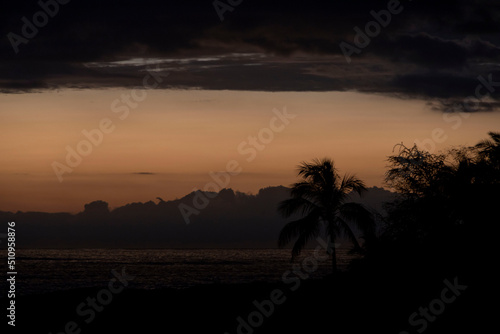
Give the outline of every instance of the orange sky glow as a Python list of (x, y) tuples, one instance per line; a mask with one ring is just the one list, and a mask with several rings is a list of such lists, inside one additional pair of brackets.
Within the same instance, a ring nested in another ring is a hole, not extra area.
[[(424, 101), (348, 92), (269, 92), (182, 90), (144, 90), (143, 100), (127, 107), (123, 102), (112, 103), (132, 91), (125, 89), (50, 90), (34, 93), (0, 95), (1, 140), (0, 145), (0, 210), (13, 211), (80, 212), (84, 204), (95, 200), (107, 201), (111, 208), (135, 201), (148, 201), (160, 197), (166, 200), (178, 198), (213, 181), (208, 173), (226, 170), (227, 162), (236, 161), (242, 173), (230, 177), (227, 186), (236, 190), (253, 193), (266, 186), (288, 185), (296, 180), (295, 168), (299, 162), (327, 156), (334, 159), (341, 173), (355, 173), (370, 186), (382, 186), (387, 156), (391, 154), (395, 144), (400, 143), (410, 146), (417, 140), (430, 146), (433, 131), (439, 134), (433, 142), (438, 150), (454, 145), (472, 145), (487, 136), (487, 132), (497, 130), (492, 126), (500, 123), (500, 113), (474, 113), (467, 117), (455, 114), (445, 120), (442, 113), (430, 109)], [(58, 177), (54, 170), (54, 162), (66, 165), (67, 146), (76, 151), (79, 143), (88, 139), (82, 132), (98, 128), (104, 119), (108, 119), (105, 133), (88, 150), (77, 165)], [(290, 118), (283, 120), (278, 117), (285, 109)], [(255, 137), (258, 143), (253, 146), (251, 137)], [(125, 116), (123, 107), (129, 110)]]

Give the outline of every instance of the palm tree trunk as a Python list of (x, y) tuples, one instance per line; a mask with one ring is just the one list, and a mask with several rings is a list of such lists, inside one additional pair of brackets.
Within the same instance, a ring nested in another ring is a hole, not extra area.
[(329, 249), (327, 250), (330, 255), (331, 253), (332, 259), (332, 266), (333, 274), (334, 276), (337, 272), (337, 262), (336, 255), (335, 242), (334, 244), (335, 239), (334, 224), (334, 220), (329, 218), (327, 226), (328, 247)]
[(336, 250), (334, 245), (333, 245), (329, 248), (331, 248), (329, 252), (331, 253), (332, 259), (332, 266), (333, 274), (335, 275), (337, 272), (337, 263), (336, 254)]

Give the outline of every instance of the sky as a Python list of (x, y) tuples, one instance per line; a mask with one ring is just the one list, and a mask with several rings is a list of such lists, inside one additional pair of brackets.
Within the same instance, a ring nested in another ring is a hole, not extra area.
[(490, 1), (334, 1), (318, 4), (290, 1), (234, 1), (232, 6), (224, 1), (40, 1), (7, 2), (0, 7), (0, 211), (78, 212), (92, 200), (105, 200), (113, 208), (130, 202), (178, 198), (218, 180), (223, 186), (251, 194), (266, 186), (288, 185), (296, 180), (295, 168), (300, 162), (322, 157), (332, 157), (341, 172), (355, 173), (370, 186), (382, 186), (387, 157), (398, 143), (415, 144), (434, 152), (456, 145), (474, 145), (491, 131), (499, 131), (500, 41), (498, 24), (500, 4)]

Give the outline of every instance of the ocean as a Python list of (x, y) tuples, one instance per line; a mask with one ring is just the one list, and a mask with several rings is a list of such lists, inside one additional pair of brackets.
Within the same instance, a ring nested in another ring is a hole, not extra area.
[[(16, 287), (16, 295), (30, 295), (78, 288), (95, 287), (105, 287), (113, 276), (111, 270), (121, 273), (123, 269), (128, 275), (135, 276), (128, 287), (142, 289), (175, 288), (180, 289), (202, 284), (225, 283), (272, 282), (281, 281), (284, 272), (301, 266), (302, 260), (313, 254), (313, 250), (305, 250), (299, 259), (290, 263), (291, 251), (286, 249), (88, 249), (31, 249), (27, 250), (17, 250), (16, 259), (17, 270)], [(318, 261), (317, 268), (309, 263), (310, 278), (320, 278), (331, 273), (330, 259)], [(345, 270), (353, 256), (348, 253), (348, 249), (339, 248), (337, 252), (338, 265), (340, 270)], [(319, 255), (325, 255), (322, 250)]]

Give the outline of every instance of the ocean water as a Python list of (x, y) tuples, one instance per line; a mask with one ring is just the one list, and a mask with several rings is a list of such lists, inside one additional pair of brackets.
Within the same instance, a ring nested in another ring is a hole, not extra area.
[[(290, 262), (290, 250), (284, 249), (150, 249), (143, 250), (123, 249), (67, 249), (63, 250), (32, 249), (30, 250), (17, 250), (17, 278), (16, 287), (18, 296), (87, 287), (105, 287), (113, 276), (111, 270), (121, 273), (123, 268), (127, 274), (135, 277), (130, 283), (129, 287), (142, 289), (173, 288), (184, 288), (201, 284), (226, 283), (246, 283), (258, 281), (272, 282), (281, 280), (284, 273), (289, 270), (293, 270), (295, 266), (301, 266), (304, 259), (313, 254), (313, 250), (306, 250), (294, 263)], [(311, 263), (307, 264), (314, 271), (310, 274), (310, 278), (319, 278), (331, 273), (330, 259), (318, 262), (317, 268), (313, 268)], [(345, 269), (352, 258), (347, 249), (336, 249), (339, 269)], [(323, 256), (325, 254), (322, 250), (319, 254)]]

